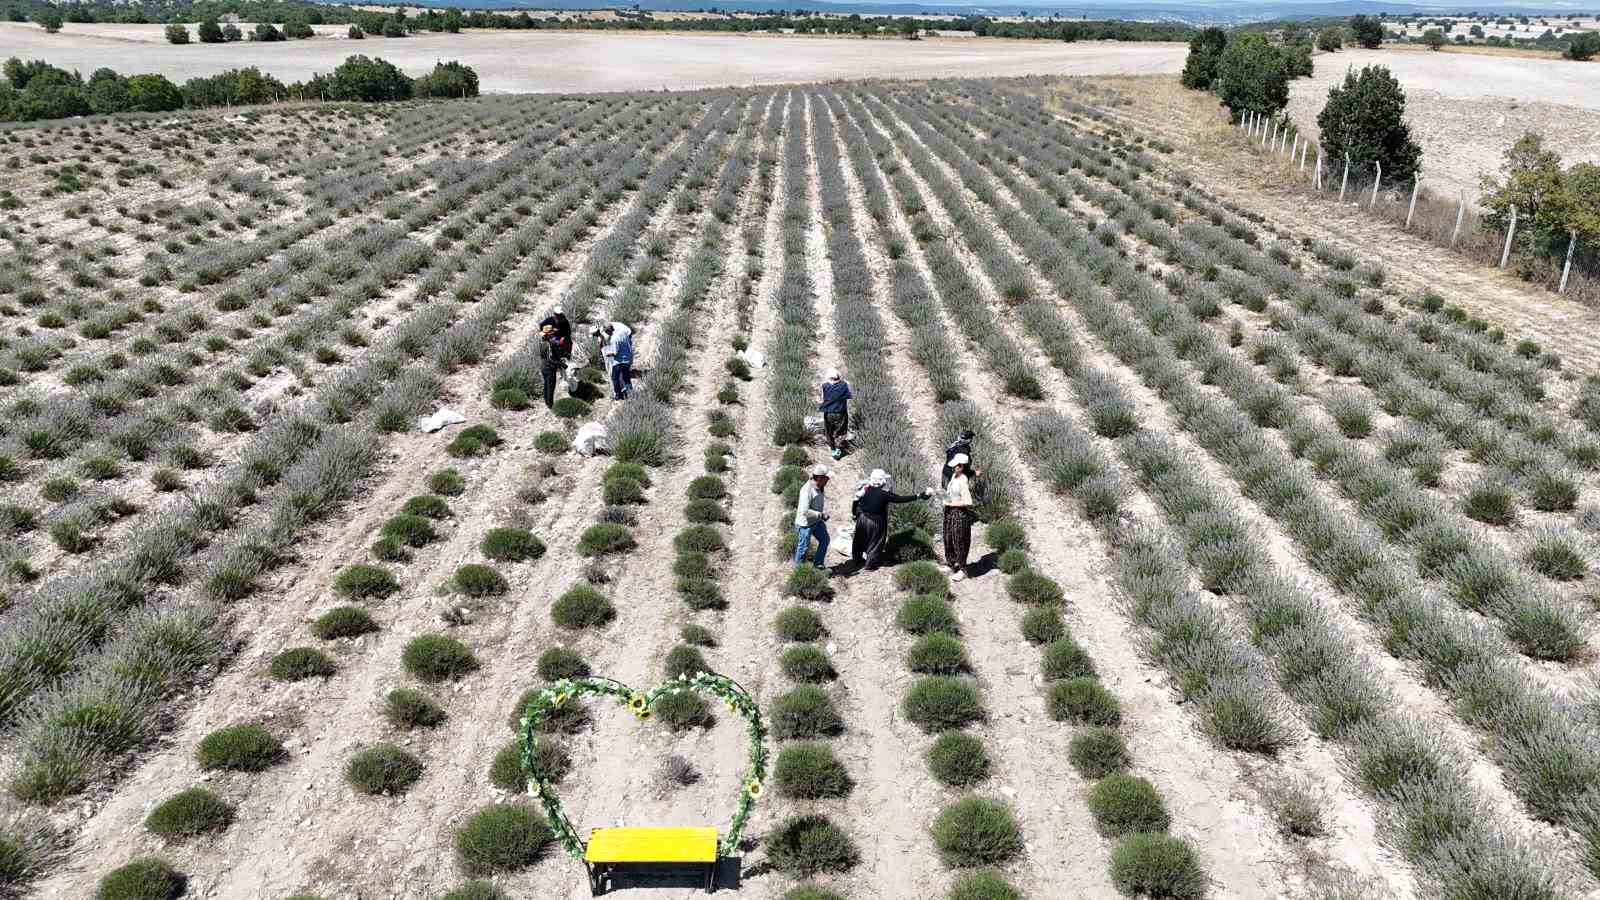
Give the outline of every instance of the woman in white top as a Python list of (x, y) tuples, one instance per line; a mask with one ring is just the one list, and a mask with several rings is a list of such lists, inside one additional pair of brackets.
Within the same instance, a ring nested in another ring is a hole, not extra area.
[(971, 543), (971, 530), (976, 517), (973, 509), (972, 480), (982, 474), (979, 470), (970, 469), (970, 458), (965, 454), (956, 454), (949, 461), (952, 473), (945, 491), (944, 503), (943, 536), (946, 564), (950, 567), (953, 581), (964, 579)]

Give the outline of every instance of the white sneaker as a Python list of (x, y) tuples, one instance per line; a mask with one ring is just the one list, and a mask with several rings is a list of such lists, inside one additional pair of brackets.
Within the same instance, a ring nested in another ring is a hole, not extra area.
[(955, 582), (959, 582), (964, 580), (966, 576), (966, 572), (958, 570), (951, 576), (951, 580)]

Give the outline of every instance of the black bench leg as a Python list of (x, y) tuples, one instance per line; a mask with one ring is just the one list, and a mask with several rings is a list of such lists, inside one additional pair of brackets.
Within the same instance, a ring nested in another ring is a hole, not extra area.
[(718, 864), (714, 861), (707, 866), (707, 874), (706, 893), (710, 894), (714, 892), (715, 888), (716, 866)]

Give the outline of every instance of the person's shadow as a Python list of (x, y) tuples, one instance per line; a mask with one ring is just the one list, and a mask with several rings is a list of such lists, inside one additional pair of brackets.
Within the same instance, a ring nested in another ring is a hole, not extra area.
[(990, 551), (977, 559), (970, 562), (967, 570), (969, 578), (977, 578), (997, 569), (999, 554), (995, 551)]

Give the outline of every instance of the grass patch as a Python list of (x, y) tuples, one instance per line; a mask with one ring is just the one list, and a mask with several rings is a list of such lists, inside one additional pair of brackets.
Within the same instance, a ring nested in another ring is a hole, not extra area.
[(392, 538), (410, 547), (422, 547), (438, 539), (438, 535), (430, 519), (423, 516), (406, 514), (399, 514), (387, 519), (380, 529), (380, 536), (387, 538)]
[(358, 792), (371, 795), (395, 795), (404, 792), (421, 777), (423, 766), (419, 758), (407, 751), (391, 744), (378, 744), (359, 752), (348, 761), (344, 774), (346, 781)]
[(392, 691), (386, 696), (383, 707), (383, 715), (392, 727), (406, 729), (436, 727), (447, 720), (447, 713), (439, 704), (423, 692), (408, 688), (399, 688)]
[(674, 539), (674, 549), (680, 553), (692, 552), (709, 553), (720, 551), (726, 546), (720, 531), (711, 525), (692, 525), (679, 532)]
[(797, 878), (807, 878), (817, 874), (844, 872), (854, 867), (859, 860), (859, 853), (849, 835), (823, 815), (800, 815), (788, 819), (766, 834), (762, 842), (767, 851), (768, 862), (776, 870)]
[(629, 529), (621, 524), (603, 522), (589, 526), (581, 535), (578, 545), (578, 552), (585, 556), (598, 556), (627, 552), (637, 545)]
[(549, 682), (570, 678), (586, 677), (591, 674), (590, 666), (579, 653), (569, 648), (555, 647), (542, 652), (537, 662), (537, 671), (542, 680)]
[(546, 551), (546, 545), (527, 529), (515, 527), (499, 527), (489, 530), (480, 543), (480, 551), (489, 559), (504, 562), (516, 562), (534, 560), (543, 556)]
[(411, 675), (429, 683), (437, 683), (458, 678), (477, 669), (479, 664), (472, 652), (459, 640), (440, 634), (425, 634), (414, 638), (406, 644), (402, 654), (402, 667)]
[(550, 830), (541, 814), (530, 804), (510, 803), (489, 806), (470, 816), (456, 833), (454, 844), (459, 863), (467, 873), (484, 875), (521, 870), (539, 861), (552, 837)]
[(793, 681), (808, 683), (818, 683), (832, 680), (837, 674), (827, 655), (822, 649), (811, 644), (799, 644), (785, 649), (780, 658), (780, 665), (785, 675)]
[(924, 560), (904, 564), (895, 571), (894, 582), (897, 587), (916, 595), (946, 597), (949, 593), (949, 582), (947, 577), (934, 562)]
[(152, 857), (141, 857), (133, 860), (108, 872), (99, 882), (93, 900), (174, 900), (185, 892), (188, 879), (163, 860)]
[(1050, 687), (1045, 701), (1051, 719), (1089, 725), (1114, 726), (1120, 723), (1120, 705), (1114, 696), (1094, 678), (1081, 677), (1055, 682)]
[(402, 507), (401, 514), (424, 517), (430, 519), (442, 519), (449, 518), (452, 514), (449, 505), (443, 497), (429, 494), (415, 496), (408, 499)]
[(504, 577), (491, 567), (480, 564), (466, 564), (457, 568), (450, 580), (448, 587), (452, 590), (473, 598), (480, 598), (503, 595), (509, 591), (509, 584)]
[(477, 880), (467, 882), (443, 895), (439, 900), (511, 900), (511, 895), (502, 890), (490, 882)]
[(283, 651), (270, 660), (269, 673), (274, 680), (293, 682), (315, 677), (328, 677), (334, 674), (336, 670), (333, 660), (320, 650), (310, 647), (297, 647)]
[(853, 785), (845, 768), (827, 744), (808, 742), (787, 746), (779, 753), (774, 768), (774, 783), (780, 796), (803, 799), (837, 798), (847, 796)]
[(336, 593), (347, 599), (357, 600), (386, 598), (399, 590), (399, 584), (389, 571), (380, 567), (361, 564), (347, 566), (335, 579), (333, 588)]
[(597, 590), (587, 584), (577, 584), (565, 592), (551, 605), (552, 620), (561, 628), (578, 629), (604, 626), (615, 618), (616, 612), (611, 602)]
[(1143, 832), (1165, 832), (1170, 824), (1170, 817), (1160, 796), (1152, 784), (1141, 778), (1121, 772), (1113, 772), (1102, 778), (1090, 791), (1088, 805), (1101, 833), (1109, 837), (1114, 837)]
[[(489, 777), (491, 784), (504, 791), (517, 794), (527, 791), (527, 775), (522, 765), (520, 740), (513, 740), (499, 750), (491, 763)], [(558, 741), (550, 738), (539, 738), (535, 744), (535, 753), (541, 769), (550, 783), (558, 784), (571, 770), (571, 758)]]
[(810, 642), (818, 640), (825, 632), (821, 618), (815, 611), (804, 607), (797, 606), (782, 610), (775, 620), (775, 628), (779, 637), (784, 641), (797, 642)]
[(1050, 644), (1065, 637), (1066, 629), (1058, 608), (1052, 605), (1034, 607), (1027, 610), (1021, 621), (1021, 630), (1024, 637), (1029, 643), (1036, 645)]
[(156, 806), (145, 819), (145, 827), (152, 833), (166, 837), (188, 837), (225, 830), (233, 820), (235, 808), (207, 789), (197, 787), (182, 791)]
[(954, 612), (949, 603), (941, 597), (933, 596), (913, 596), (903, 601), (896, 614), (896, 624), (904, 630), (913, 634), (923, 635), (937, 632), (955, 635), (958, 630), (957, 621)]
[(1140, 895), (1178, 900), (1197, 900), (1207, 895), (1208, 879), (1193, 849), (1183, 841), (1163, 834), (1134, 834), (1112, 850), (1110, 870), (1113, 883), (1122, 892), (1131, 896)]
[(1502, 526), (1512, 524), (1516, 519), (1517, 506), (1515, 493), (1510, 486), (1496, 479), (1490, 478), (1479, 481), (1469, 489), (1462, 502), (1463, 512), (1470, 518), (1483, 523)]
[(464, 493), (466, 488), (465, 480), (458, 470), (450, 467), (433, 472), (429, 477), (428, 482), (429, 489), (433, 494), (447, 496), (458, 496)]
[(201, 769), (250, 772), (260, 772), (284, 757), (284, 749), (280, 741), (264, 728), (253, 724), (238, 724), (215, 730), (202, 739), (197, 747), (196, 758)]
[(1093, 663), (1081, 646), (1069, 638), (1064, 638), (1053, 642), (1045, 647), (1042, 655), (1041, 666), (1043, 677), (1050, 681), (1082, 677), (1092, 677), (1096, 674)]
[(961, 731), (949, 731), (940, 735), (927, 752), (927, 762), (934, 777), (943, 784), (954, 787), (966, 787), (987, 779), (990, 772), (990, 762), (981, 739), (974, 735)]
[(1064, 594), (1059, 584), (1052, 579), (1031, 570), (1023, 570), (1009, 577), (1006, 584), (1007, 594), (1015, 601), (1030, 604), (1045, 604), (1057, 606), (1064, 602)]
[(901, 706), (907, 718), (928, 734), (961, 727), (982, 720), (985, 714), (976, 684), (965, 678), (941, 675), (930, 675), (921, 679), (907, 691)]
[(312, 631), (315, 637), (324, 640), (354, 637), (378, 631), (379, 627), (368, 612), (360, 607), (348, 606), (340, 606), (327, 611), (313, 622)]
[(566, 452), (570, 445), (568, 440), (564, 434), (559, 431), (541, 431), (535, 438), (534, 443), (535, 450), (547, 454), (560, 454)]
[(773, 736), (780, 740), (795, 739), (812, 739), (835, 735), (843, 732), (844, 722), (828, 695), (819, 687), (803, 685), (791, 690), (778, 698), (770, 707), (769, 719)]
[(962, 643), (956, 637), (944, 632), (931, 632), (920, 637), (907, 652), (906, 665), (911, 671), (922, 674), (954, 675), (969, 670), (969, 662)]
[(1077, 772), (1086, 780), (1101, 779), (1112, 773), (1124, 770), (1131, 764), (1131, 756), (1121, 735), (1112, 729), (1101, 727), (1093, 727), (1085, 729), (1074, 736), (1069, 747), (1069, 760)]
[(833, 599), (834, 591), (827, 573), (821, 569), (809, 564), (799, 564), (792, 569), (785, 583), (784, 595), (816, 602), (823, 602)]
[(494, 428), (483, 423), (463, 429), (446, 447), (446, 452), (455, 457), (464, 458), (483, 456), (503, 442)]

